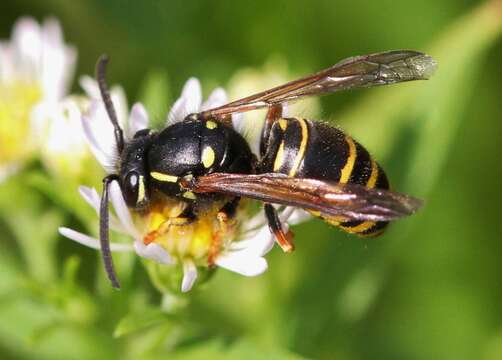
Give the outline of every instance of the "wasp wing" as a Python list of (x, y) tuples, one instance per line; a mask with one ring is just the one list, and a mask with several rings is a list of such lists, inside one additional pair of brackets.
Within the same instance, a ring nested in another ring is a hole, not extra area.
[(296, 100), (307, 96), (320, 95), (343, 90), (391, 84), (408, 81), (428, 79), (433, 73), (436, 67), (436, 62), (432, 57), (420, 52), (408, 50), (396, 50), (361, 56), (351, 57), (340, 62), (329, 68), (308, 76), (265, 91), (234, 101), (222, 106), (204, 111), (197, 115), (205, 119), (212, 118), (222, 118), (233, 113), (243, 112), (271, 106)]
[(387, 190), (379, 189), (370, 189), (360, 185), (329, 182), (313, 179), (288, 177), (282, 174), (270, 173), (256, 175), (217, 173), (195, 178), (190, 184), (184, 184), (188, 188), (197, 193), (215, 192), (235, 196), (251, 198), (265, 202), (299, 207), (308, 210), (318, 212), (322, 215), (342, 218), (347, 221), (351, 220), (388, 221), (411, 215), (422, 206), (422, 201), (412, 197)]

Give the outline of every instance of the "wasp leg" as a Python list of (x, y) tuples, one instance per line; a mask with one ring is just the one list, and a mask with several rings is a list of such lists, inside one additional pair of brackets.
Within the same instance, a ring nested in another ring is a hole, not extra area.
[(289, 230), (286, 234), (283, 230), (282, 225), (277, 212), (275, 208), (270, 204), (265, 204), (264, 207), (265, 213), (268, 223), (269, 228), (272, 233), (275, 237), (279, 245), (284, 252), (292, 252), (294, 249), (294, 245), (292, 241), (293, 237), (293, 233)]
[(190, 224), (194, 222), (196, 218), (194, 214), (192, 209), (189, 207), (176, 217), (169, 218), (160, 225), (157, 229), (150, 232), (144, 236), (143, 241), (145, 245), (147, 245), (155, 241), (159, 237), (165, 235), (169, 230), (171, 226), (185, 226)]
[(219, 211), (216, 216), (218, 222), (219, 230), (214, 234), (211, 245), (208, 252), (208, 258), (207, 262), (209, 267), (214, 267), (216, 258), (220, 251), (223, 237), (228, 231), (232, 220), (235, 216), (240, 199), (237, 197), (223, 206)]
[(262, 158), (265, 154), (267, 149), (268, 141), (273, 123), (281, 118), (283, 113), (283, 109), (282, 105), (278, 104), (279, 105), (274, 105), (269, 108), (266, 117), (264, 126), (262, 131), (260, 145), (260, 155)]

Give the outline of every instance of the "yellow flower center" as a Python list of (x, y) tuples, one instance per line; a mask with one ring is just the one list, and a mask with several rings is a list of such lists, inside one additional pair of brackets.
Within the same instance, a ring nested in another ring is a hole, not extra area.
[(135, 219), (136, 224), (142, 231), (145, 243), (155, 242), (160, 245), (173, 256), (181, 261), (186, 258), (192, 259), (197, 265), (205, 266), (235, 238), (237, 221), (223, 217), (219, 210), (222, 206), (221, 202), (214, 203), (211, 207), (207, 209), (194, 220), (185, 218), (181, 215), (187, 204), (173, 199), (166, 199), (161, 205), (153, 206), (145, 215), (136, 214)]
[(31, 113), (34, 107), (40, 100), (42, 96), (41, 88), (37, 84), (17, 81), (9, 84), (0, 84), (0, 166), (14, 161), (21, 160), (29, 156), (33, 149), (33, 141), (30, 129)]

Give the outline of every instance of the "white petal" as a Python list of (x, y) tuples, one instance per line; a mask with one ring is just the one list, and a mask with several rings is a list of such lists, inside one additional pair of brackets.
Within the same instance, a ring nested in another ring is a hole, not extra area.
[(21, 73), (20, 75), (28, 79), (34, 79), (40, 73), (41, 67), (40, 55), (42, 50), (41, 32), (39, 24), (32, 17), (23, 17), (18, 20), (14, 26), (12, 37), (12, 42), (14, 46), (15, 57), (15, 61), (17, 61), (16, 68), (20, 69)]
[[(120, 86), (112, 86), (110, 90), (111, 99), (115, 109), (118, 121), (120, 126), (124, 131), (125, 133), (129, 133), (128, 132), (126, 121), (128, 119), (129, 111), (128, 104), (126, 96), (124, 89)], [(111, 121), (107, 118), (108, 122)], [(103, 104), (103, 110), (105, 109)]]
[(168, 126), (180, 121), (181, 121), (188, 115), (199, 111), (201, 106), (202, 98), (201, 86), (199, 80), (195, 78), (190, 78), (185, 84), (180, 97), (175, 103), (168, 114), (167, 125)]
[(129, 137), (132, 138), (137, 131), (144, 129), (148, 127), (149, 119), (147, 111), (141, 103), (135, 103), (132, 108), (129, 118)]
[(260, 145), (262, 129), (264, 125), (265, 121), (265, 112), (261, 112), (257, 115), (252, 113), (242, 114), (236, 114), (232, 115), (232, 126), (239, 134), (245, 138), (254, 154), (259, 154), (259, 145)]
[[(95, 211), (98, 216), (100, 216), (100, 206), (101, 198), (95, 189), (85, 186), (79, 186), (79, 192), (82, 197)], [(123, 227), (118, 220), (114, 215), (110, 213), (109, 216), (109, 222), (110, 228), (115, 231), (127, 234), (127, 231)]]
[[(99, 240), (71, 229), (69, 228), (61, 227), (58, 229), (60, 234), (85, 246), (95, 249), (100, 250), (101, 248)], [(128, 252), (133, 250), (133, 247), (129, 244), (124, 244), (110, 243), (110, 247), (111, 251), (116, 252)]]
[(11, 79), (14, 75), (14, 65), (15, 61), (13, 60), (13, 56), (11, 47), (9, 43), (4, 43), (0, 41), (0, 82), (8, 83), (12, 81)]
[(200, 110), (202, 111), (206, 110), (223, 105), (227, 102), (227, 97), (226, 93), (224, 89), (219, 87), (214, 90), (213, 91), (209, 96), (207, 100), (202, 104)]
[(78, 190), (80, 195), (82, 196), (87, 203), (97, 211), (99, 212), (100, 205), (101, 199), (99, 195), (95, 189), (85, 186), (80, 186)]
[(216, 260), (215, 263), (219, 266), (231, 271), (238, 273), (245, 276), (256, 276), (261, 274), (267, 270), (268, 266), (266, 260), (262, 257), (256, 257), (250, 256), (245, 251), (240, 252), (230, 252), (221, 254)]
[(191, 290), (196, 279), (198, 274), (197, 269), (193, 261), (187, 259), (183, 263), (183, 272), (184, 272), (181, 289), (182, 292), (187, 292)]
[(92, 77), (87, 75), (84, 75), (80, 77), (79, 82), (80, 85), (85, 92), (87, 96), (94, 100), (100, 100), (101, 98), (97, 81), (93, 78)]
[(282, 115), (280, 115), (284, 118), (290, 117), (289, 114), (290, 110), (289, 112), (289, 107), (290, 107), (288, 103), (283, 103), (282, 106)]
[(287, 221), (290, 225), (296, 225), (309, 220), (312, 219), (313, 216), (305, 210), (296, 208), (288, 218)]
[(254, 229), (261, 228), (262, 226), (267, 224), (267, 221), (265, 216), (264, 211), (260, 211), (257, 213), (250, 219), (243, 224), (243, 231), (246, 232)]
[[(87, 95), (91, 100), (91, 104), (88, 116), (93, 122), (100, 123), (108, 123), (100, 126), (107, 126), (112, 129), (111, 135), (113, 136), (113, 128), (103, 103), (101, 95), (97, 81), (89, 76), (85, 75), (80, 77), (79, 81), (80, 85)], [(113, 86), (110, 90), (111, 99), (117, 114), (117, 119), (121, 128), (127, 131), (126, 122), (128, 118), (128, 111), (127, 100), (123, 88), (119, 86)], [(109, 133), (105, 133), (101, 131), (101, 136), (109, 136)]]
[(201, 104), (202, 100), (202, 96), (201, 85), (197, 78), (191, 77), (193, 78), (188, 79), (183, 88), (181, 97), (188, 99), (187, 105), (189, 110), (193, 112), (199, 111)]
[(87, 114), (87, 115), (82, 116), (81, 121), (86, 140), (96, 158), (109, 174), (115, 172), (118, 155), (117, 145), (115, 139), (113, 126), (108, 117), (101, 100), (91, 101)]
[(160, 245), (156, 243), (151, 243), (146, 245), (140, 240), (136, 240), (134, 243), (134, 248), (137, 254), (142, 257), (145, 258), (156, 261), (158, 263), (167, 265), (171, 265), (175, 263), (175, 261), (165, 249)]
[(67, 91), (73, 78), (76, 59), (76, 51), (74, 48), (67, 46), (64, 42), (61, 27), (57, 20), (50, 18), (43, 23), (41, 30), (42, 47), (40, 57), (41, 61), (40, 78), (43, 86), (45, 99), (51, 101), (56, 101), (63, 98)]
[[(46, 117), (48, 120), (45, 124), (45, 129), (39, 127), (44, 123), (38, 119), (32, 124), (34, 128), (40, 131), (47, 130), (47, 137), (44, 139), (46, 144), (41, 144), (43, 154), (50, 154), (47, 156), (55, 156), (72, 157), (77, 161), (85, 157), (88, 151), (84, 134), (83, 135), (81, 124), (81, 114), (79, 106), (73, 98), (68, 97), (57, 103), (55, 103), (51, 113), (47, 113)], [(34, 117), (43, 116), (43, 111), (51, 111), (47, 105), (45, 110), (37, 109), (39, 113)], [(41, 132), (34, 136), (40, 136)]]
[(59, 21), (55, 18), (52, 17), (45, 20), (42, 26), (42, 30), (44, 38), (44, 42), (48, 44), (53, 47), (61, 46), (64, 42), (62, 31)]
[(289, 231), (289, 224), (288, 220), (295, 210), (295, 208), (291, 206), (287, 206), (280, 211), (279, 216), (279, 217), (282, 227), (283, 232), (286, 233)]
[(247, 136), (246, 132), (245, 119), (243, 114), (234, 114), (232, 117), (232, 126), (241, 136), (245, 137)]
[(125, 202), (119, 185), (117, 181), (112, 181), (109, 188), (110, 194), (110, 198), (113, 205), (116, 213), (122, 225), (131, 236), (135, 239), (140, 239), (141, 237), (138, 231), (135, 227), (132, 220), (131, 215), (127, 206)]
[(183, 120), (184, 118), (184, 109), (186, 106), (186, 99), (185, 99), (181, 97), (176, 100), (176, 101), (171, 108), (171, 109), (168, 115), (166, 123), (166, 127), (174, 124)]
[(245, 234), (242, 240), (234, 242), (230, 244), (230, 251), (237, 250), (241, 252), (246, 251), (250, 256), (254, 257), (258, 256), (262, 256), (268, 253), (273, 247), (275, 243), (275, 237), (271, 233), (267, 225), (263, 225), (262, 227), (258, 229)]

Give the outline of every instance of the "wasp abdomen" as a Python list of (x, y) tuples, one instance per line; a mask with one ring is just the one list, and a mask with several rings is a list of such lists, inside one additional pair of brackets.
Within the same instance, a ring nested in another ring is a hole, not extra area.
[[(389, 189), (389, 183), (383, 170), (370, 155), (365, 148), (341, 130), (321, 122), (310, 121), (302, 118), (286, 118), (276, 121), (272, 126), (268, 140), (267, 152), (262, 162), (262, 171), (282, 173), (292, 177), (303, 177), (336, 182), (357, 184), (372, 188)], [(321, 218), (347, 232), (363, 236), (376, 236), (381, 234), (388, 222), (356, 221), (340, 221), (340, 219), (328, 218), (320, 216)]]

